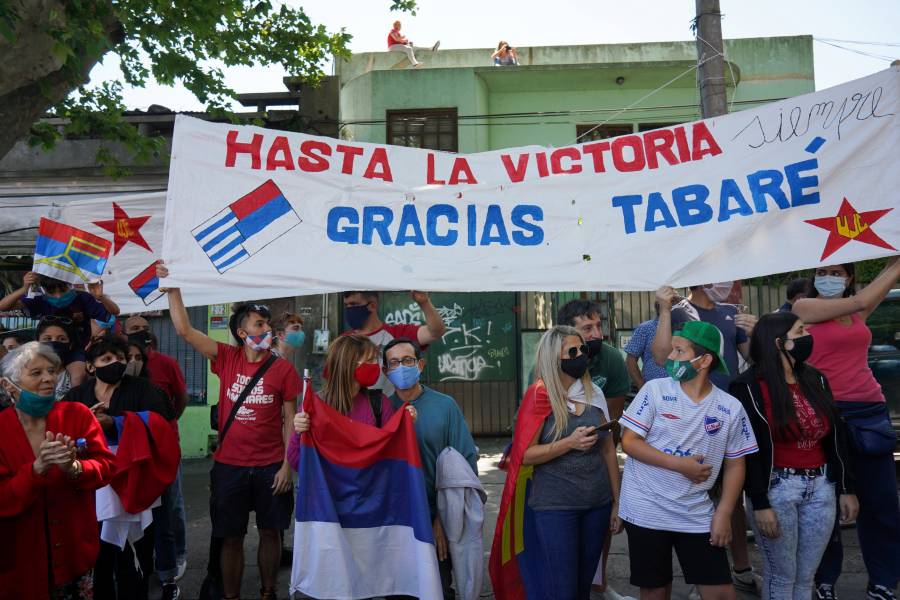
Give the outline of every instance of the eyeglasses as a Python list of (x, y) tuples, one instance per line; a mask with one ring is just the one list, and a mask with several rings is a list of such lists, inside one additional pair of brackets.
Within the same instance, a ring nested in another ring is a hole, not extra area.
[(417, 358), (412, 356), (408, 356), (401, 359), (392, 359), (388, 360), (387, 365), (390, 369), (396, 368), (402, 364), (403, 366), (410, 367), (414, 366), (419, 362)]
[(588, 354), (588, 349), (587, 345), (582, 345), (577, 347), (573, 347), (569, 348), (568, 352), (569, 358), (573, 358), (573, 359), (577, 357), (579, 353), (586, 355)]

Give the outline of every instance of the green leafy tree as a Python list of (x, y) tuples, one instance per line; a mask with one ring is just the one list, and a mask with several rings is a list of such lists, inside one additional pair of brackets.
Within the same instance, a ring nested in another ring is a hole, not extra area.
[[(122, 119), (124, 85), (142, 87), (149, 81), (186, 88), (213, 112), (224, 112), (235, 92), (225, 84), (222, 66), (280, 66), (289, 74), (314, 83), (322, 74), (322, 64), (332, 55), (345, 56), (350, 35), (343, 30), (331, 33), (323, 26), (312, 23), (302, 8), (259, 0), (0, 0), (0, 123), (0, 157), (4, 157), (18, 140), (25, 138), (31, 144), (51, 148), (62, 134), (90, 135), (125, 144), (139, 160), (160, 153), (162, 140), (144, 137)], [(120, 59), (122, 78), (86, 87), (92, 67), (110, 55)], [(38, 121), (46, 113), (70, 120), (63, 130)], [(392, 0), (390, 9), (415, 12), (415, 0)], [(97, 160), (108, 165), (115, 161), (109, 149), (102, 149)]]

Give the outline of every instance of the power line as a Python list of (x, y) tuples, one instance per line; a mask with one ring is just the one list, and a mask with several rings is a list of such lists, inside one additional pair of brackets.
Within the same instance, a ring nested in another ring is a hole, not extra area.
[(857, 54), (877, 59), (891, 62), (897, 58), (896, 56), (890, 56), (872, 53), (852, 48), (850, 48), (819, 38), (814, 38), (815, 41), (826, 44), (830, 46)]
[(826, 38), (814, 37), (815, 40), (822, 41), (851, 44), (896, 47), (900, 47), (900, 42), (879, 42), (856, 40), (850, 40), (830, 38)]

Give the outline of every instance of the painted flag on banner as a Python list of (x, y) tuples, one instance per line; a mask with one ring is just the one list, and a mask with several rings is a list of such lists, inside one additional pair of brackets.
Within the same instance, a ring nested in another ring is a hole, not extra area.
[(145, 305), (149, 305), (165, 294), (159, 290), (160, 284), (156, 271), (157, 265), (162, 261), (156, 260), (135, 277), (129, 281), (128, 285), (131, 289), (141, 300)]
[(412, 417), (401, 409), (380, 429), (352, 421), (311, 394), (303, 404), (310, 417), (310, 431), (301, 436), (298, 475), (298, 485), (291, 592), (300, 591), (315, 598), (354, 599), (401, 595), (423, 598), (441, 598), (442, 591), (421, 462)]
[(300, 223), (301, 220), (277, 185), (270, 179), (249, 193), (232, 203), (227, 207), (192, 230), (192, 234), (217, 270), (222, 273), (236, 266)]
[(48, 276), (73, 283), (82, 283), (96, 281), (103, 273), (110, 255), (111, 242), (81, 229), (45, 218), (41, 218), (35, 247), (33, 271)]
[(111, 240), (112, 248), (103, 276), (104, 292), (115, 300), (123, 314), (167, 309), (167, 298), (159, 289), (159, 283), (155, 275), (155, 265), (161, 258), (166, 200), (166, 193), (161, 191), (127, 194), (101, 194), (81, 197), (63, 205), (60, 212), (60, 221)]

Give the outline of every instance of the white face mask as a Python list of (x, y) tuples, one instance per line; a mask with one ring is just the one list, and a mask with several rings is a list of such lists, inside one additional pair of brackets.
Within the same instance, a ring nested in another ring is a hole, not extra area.
[(734, 281), (728, 281), (726, 282), (721, 282), (712, 284), (712, 287), (704, 287), (703, 290), (709, 299), (714, 302), (720, 303), (725, 301), (731, 293), (734, 285)]

